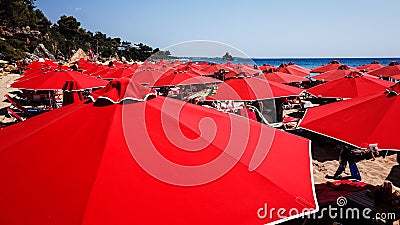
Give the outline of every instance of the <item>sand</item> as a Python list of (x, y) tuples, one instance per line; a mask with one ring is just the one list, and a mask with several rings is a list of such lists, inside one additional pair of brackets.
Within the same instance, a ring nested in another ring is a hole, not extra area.
[[(370, 159), (364, 159), (356, 163), (360, 173), (363, 182), (368, 183), (374, 185), (381, 185), (386, 180), (390, 180), (395, 187), (393, 188), (400, 190), (400, 166), (397, 160), (397, 154), (393, 152), (385, 157), (382, 156), (378, 157), (374, 160)], [(313, 158), (313, 165), (314, 181), (316, 184), (323, 183), (334, 180), (325, 178), (326, 175), (333, 175), (336, 171), (338, 167), (339, 163), (338, 158), (339, 158), (339, 153), (336, 149), (322, 148), (317, 146), (312, 148)], [(345, 173), (341, 176), (350, 176), (350, 172), (347, 166)], [(337, 159), (332, 159), (336, 157)]]
[[(390, 180), (393, 184), (395, 189), (400, 190), (400, 166), (397, 160), (397, 153), (392, 151), (385, 158), (381, 156), (376, 158), (375, 160), (370, 159), (366, 159), (356, 162), (363, 182), (375, 185), (382, 185), (385, 180)], [(325, 178), (326, 175), (334, 175), (339, 165), (339, 158), (340, 152), (331, 144), (322, 141), (314, 141), (312, 145), (313, 170), (314, 176), (314, 182), (317, 184), (324, 183), (328, 181), (334, 181), (334, 180)], [(298, 113), (298, 109), (284, 110), (284, 115), (292, 115)], [(348, 166), (342, 176), (350, 176), (350, 173)], [(290, 123), (291, 127), (295, 128), (297, 124), (293, 123)], [(318, 137), (318, 135), (313, 135), (314, 137)]]
[(4, 122), (7, 123), (12, 121), (12, 119), (5, 116), (6, 112), (6, 108), (10, 106), (11, 104), (8, 102), (3, 101), (5, 100), (5, 99), (4, 95), (8, 93), (10, 96), (14, 96), (13, 95), (9, 93), (18, 90), (18, 89), (8, 87), (14, 82), (14, 81), (20, 77), (20, 75), (18, 74), (8, 74), (0, 77), (0, 100), (1, 98), (0, 105), (0, 122)]
[(8, 87), (17, 79), (21, 76), (18, 74), (8, 74), (0, 77), (0, 95), (2, 99), (2, 100), (0, 103), (0, 108), (8, 107), (10, 104), (10, 103), (2, 101), (4, 100), (4, 95), (13, 91), (19, 90), (17, 89)]

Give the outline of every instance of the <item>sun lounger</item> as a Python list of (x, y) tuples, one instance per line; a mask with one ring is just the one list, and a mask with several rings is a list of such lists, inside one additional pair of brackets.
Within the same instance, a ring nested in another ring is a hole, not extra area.
[(9, 115), (15, 119), (20, 122), (21, 122), (25, 120), (21, 117), (15, 112), (11, 109), (9, 108), (7, 108), (7, 111)]
[(24, 113), (26, 117), (31, 117), (31, 113), (17, 101), (13, 99), (7, 94), (5, 94), (5, 98), (17, 109)]
[(294, 128), (296, 128), (300, 120), (300, 118), (290, 117), (292, 116), (285, 115), (282, 120), (283, 125), (285, 129), (289, 129), (289, 125), (287, 124), (291, 123), (295, 123)]
[(375, 193), (369, 190), (363, 190), (347, 196), (347, 199), (350, 205), (362, 208), (366, 208), (370, 209), (373, 216), (376, 212), (380, 215), (387, 215), (391, 214), (395, 218), (388, 218), (384, 221), (386, 225), (387, 224), (393, 224), (394, 221), (400, 220), (400, 206), (393, 205), (389, 203), (384, 201), (385, 200), (381, 197), (378, 198), (374, 197)]
[(31, 117), (42, 113), (51, 110), (51, 108), (37, 109), (39, 108), (30, 108), (28, 109), (22, 106), (22, 104), (15, 99), (11, 98), (8, 94), (5, 94), (5, 98), (10, 102), (15, 109), (13, 109), (13, 111), (16, 110), (21, 113), (22, 113), (22, 117), (30, 118)]
[(281, 128), (283, 125), (284, 124), (279, 122), (277, 123), (270, 123), (257, 108), (253, 106), (247, 106), (251, 109), (262, 119), (262, 123), (266, 124), (266, 125), (276, 128)]

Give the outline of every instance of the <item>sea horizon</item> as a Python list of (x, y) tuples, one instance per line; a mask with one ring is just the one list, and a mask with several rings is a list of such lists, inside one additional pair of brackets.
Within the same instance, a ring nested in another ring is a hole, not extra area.
[[(400, 57), (328, 57), (312, 58), (314, 57), (306, 58), (298, 58), (294, 57), (286, 58), (248, 58), (234, 57), (234, 60), (231, 60), (231, 62), (237, 64), (241, 63), (256, 64), (260, 66), (264, 64), (268, 64), (274, 66), (278, 66), (284, 63), (294, 62), (297, 65), (302, 66), (309, 69), (326, 64), (332, 61), (332, 60), (336, 60), (343, 64), (353, 67), (356, 67), (376, 61), (385, 66), (394, 61), (400, 61)], [(179, 59), (187, 59), (196, 62), (204, 61), (209, 62), (222, 63), (229, 62), (219, 57), (179, 57)]]

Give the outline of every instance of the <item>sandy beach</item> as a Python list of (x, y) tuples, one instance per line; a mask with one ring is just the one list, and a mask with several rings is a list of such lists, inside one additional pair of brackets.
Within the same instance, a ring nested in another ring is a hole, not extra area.
[[(20, 77), (20, 75), (18, 74), (8, 74), (0, 77), (0, 96), (3, 98), (4, 98), (4, 95), (13, 91), (18, 90), (18, 89), (13, 88), (9, 88), (9, 87), (14, 81)], [(2, 100), (0, 103), (0, 108), (2, 108), (6, 107), (10, 105), (10, 103), (6, 102), (2, 101), (5, 100), (3, 99)]]
[(20, 77), (20, 75), (18, 74), (8, 74), (0, 77), (0, 94), (1, 98), (0, 105), (0, 121), (6, 123), (13, 121), (10, 119), (12, 118), (8, 118), (5, 116), (7, 112), (6, 113), (6, 108), (11, 105), (9, 102), (4, 101), (5, 99), (4, 95), (11, 92), (18, 90), (18, 89), (8, 87), (14, 82), (14, 81)]
[[(378, 157), (374, 160), (370, 159), (364, 159), (356, 163), (361, 175), (361, 177), (363, 182), (374, 185), (382, 185), (385, 180), (390, 180), (393, 184), (396, 189), (400, 190), (400, 166), (397, 160), (397, 156), (394, 152), (390, 153), (385, 158), (382, 156)], [(313, 145), (312, 153), (313, 155), (313, 165), (314, 181), (316, 184), (323, 183), (334, 180), (325, 178), (326, 175), (333, 175), (336, 171), (338, 167), (339, 163), (339, 154), (338, 150), (324, 146), (324, 147)], [(350, 176), (350, 172), (347, 166), (344, 176)]]

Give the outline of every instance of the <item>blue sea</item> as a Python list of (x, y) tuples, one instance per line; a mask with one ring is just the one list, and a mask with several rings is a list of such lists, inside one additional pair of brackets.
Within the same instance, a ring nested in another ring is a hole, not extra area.
[[(337, 60), (341, 63), (352, 67), (356, 67), (362, 65), (371, 63), (373, 61), (377, 61), (383, 65), (388, 65), (391, 61), (396, 61), (400, 62), (400, 58), (255, 58), (251, 59), (239, 58), (235, 58), (232, 62), (236, 64), (241, 63), (257, 64), (258, 65), (269, 64), (273, 66), (278, 66), (285, 61), (286, 63), (293, 62), (298, 65), (309, 69), (329, 63), (333, 60)], [(203, 61), (219, 63), (224, 63), (227, 62), (219, 58), (197, 58), (191, 60), (196, 61)]]

